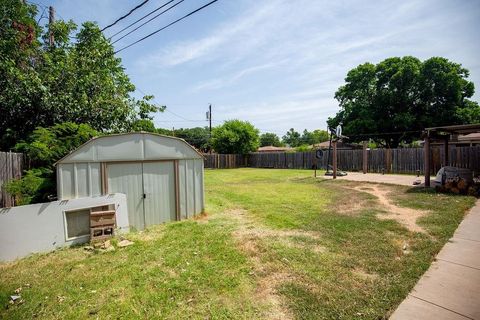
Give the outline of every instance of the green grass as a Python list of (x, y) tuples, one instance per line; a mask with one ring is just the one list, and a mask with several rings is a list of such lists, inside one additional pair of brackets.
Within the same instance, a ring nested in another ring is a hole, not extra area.
[[(474, 204), (474, 198), (439, 194), (393, 185), (392, 201), (401, 206), (431, 211), (418, 222), (429, 234), (412, 233), (394, 220), (377, 220), (376, 215), (381, 213), (373, 196), (350, 189), (360, 183), (314, 179), (311, 171), (291, 170), (233, 169), (229, 170), (207, 170), (205, 174), (207, 219), (175, 222), (128, 235), (135, 245), (107, 253), (89, 252), (80, 247), (59, 250), (48, 254), (39, 254), (0, 266), (0, 303), (9, 307), (0, 309), (0, 318), (23, 319), (34, 317), (56, 319), (114, 318), (225, 319), (262, 319), (281, 311), (284, 315), (300, 319), (385, 319), (405, 297), (461, 221), (466, 210)], [(23, 304), (9, 306), (8, 299), (17, 287), (22, 287)], [(279, 300), (280, 308), (269, 303), (272, 299)], [(235, 214), (240, 208), (246, 213), (240, 218)], [(408, 253), (402, 250), (404, 243), (408, 244)], [(266, 285), (270, 290), (260, 290)]]

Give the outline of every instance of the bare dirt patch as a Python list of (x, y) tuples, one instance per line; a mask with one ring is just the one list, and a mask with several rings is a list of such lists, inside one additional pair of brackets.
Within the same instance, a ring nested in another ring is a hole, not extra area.
[(413, 232), (426, 232), (423, 228), (417, 224), (417, 219), (427, 214), (428, 211), (419, 210), (397, 206), (390, 200), (388, 196), (391, 191), (387, 187), (378, 185), (372, 185), (368, 187), (362, 186), (353, 187), (355, 190), (368, 193), (376, 197), (381, 205), (381, 209), (387, 212), (386, 216), (385, 214), (377, 215), (378, 219), (393, 219), (397, 221)]
[(369, 273), (359, 268), (357, 268), (353, 270), (353, 273), (360, 278), (366, 280), (373, 281), (379, 278), (379, 275), (375, 273)]
[[(268, 312), (264, 315), (265, 319), (291, 319), (294, 317), (285, 306), (286, 305), (278, 293), (277, 288), (283, 283), (295, 280), (295, 276), (287, 271), (279, 264), (263, 262), (261, 258), (262, 253), (258, 243), (263, 239), (273, 239), (289, 246), (304, 247), (299, 243), (293, 241), (292, 237), (306, 237), (316, 240), (320, 239), (320, 234), (301, 230), (277, 230), (260, 227), (255, 221), (248, 217), (248, 213), (244, 210), (240, 209), (235, 209), (225, 212), (229, 217), (234, 219), (237, 223), (237, 227), (233, 234), (240, 247), (249, 257), (253, 264), (253, 268), (252, 272), (257, 278), (256, 298), (260, 301), (264, 301), (269, 307)], [(309, 246), (314, 252), (321, 253), (326, 250), (323, 246), (317, 245)]]

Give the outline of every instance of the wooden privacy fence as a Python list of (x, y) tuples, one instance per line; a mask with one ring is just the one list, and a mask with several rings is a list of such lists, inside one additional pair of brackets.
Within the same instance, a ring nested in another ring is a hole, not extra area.
[(248, 156), (239, 154), (204, 154), (205, 159), (204, 162), (204, 168), (232, 168), (245, 167), (248, 165), (247, 160)]
[(15, 205), (13, 197), (6, 193), (3, 186), (5, 182), (9, 181), (13, 179), (17, 179), (21, 177), (24, 165), (24, 155), (21, 153), (4, 152), (0, 152), (0, 207), (10, 207)]
[[(324, 150), (322, 159), (317, 159), (314, 152), (302, 152), (288, 153), (282, 152), (260, 153), (251, 153), (247, 155), (231, 155), (209, 154), (205, 155), (205, 168), (234, 168), (241, 167), (264, 168), (295, 169), (312, 169), (316, 163), (318, 169), (326, 168), (329, 150)], [(399, 148), (397, 149), (375, 149), (367, 150), (367, 172), (386, 173), (392, 173), (423, 174), (424, 166), (424, 148)], [(457, 167), (468, 168), (480, 174), (480, 146), (473, 147), (452, 147), (449, 151), (449, 165)], [(348, 171), (363, 171), (363, 150), (359, 149), (351, 150), (341, 150), (337, 150), (338, 169)], [(444, 164), (444, 147), (431, 147), (431, 174), (435, 175)], [(330, 165), (332, 162), (332, 155), (330, 155)]]

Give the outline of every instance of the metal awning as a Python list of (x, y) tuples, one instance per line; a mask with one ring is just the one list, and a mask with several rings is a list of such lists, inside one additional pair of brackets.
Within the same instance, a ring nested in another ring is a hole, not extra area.
[(429, 128), (425, 128), (425, 132), (428, 133), (438, 133), (457, 134), (461, 134), (480, 133), (480, 123), (476, 124), (456, 125), (447, 126), (433, 127)]

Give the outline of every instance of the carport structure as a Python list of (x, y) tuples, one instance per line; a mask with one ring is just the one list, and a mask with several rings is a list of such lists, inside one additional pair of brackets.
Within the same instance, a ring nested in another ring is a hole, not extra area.
[(460, 135), (464, 135), (472, 133), (480, 133), (480, 123), (478, 124), (456, 125), (449, 126), (445, 126), (426, 128), (423, 135), (424, 137), (424, 164), (425, 186), (430, 188), (430, 164), (431, 156), (430, 143), (435, 140), (439, 141), (443, 141), (444, 145), (444, 166), (449, 166), (449, 142), (453, 136)]

